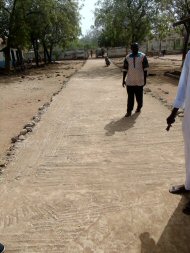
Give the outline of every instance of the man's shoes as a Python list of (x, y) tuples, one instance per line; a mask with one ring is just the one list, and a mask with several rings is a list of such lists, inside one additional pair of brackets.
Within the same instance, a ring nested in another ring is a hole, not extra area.
[(6, 250), (5, 249), (4, 245), (0, 243), (0, 253), (2, 253)]
[(141, 111), (141, 109), (137, 108), (135, 112), (138, 113), (142, 112)]
[(130, 117), (131, 116), (131, 112), (127, 112), (125, 115), (125, 117)]
[(185, 189), (185, 186), (183, 185), (175, 185), (177, 186), (172, 186), (169, 190), (170, 193), (175, 194), (181, 194), (190, 193), (190, 190)]

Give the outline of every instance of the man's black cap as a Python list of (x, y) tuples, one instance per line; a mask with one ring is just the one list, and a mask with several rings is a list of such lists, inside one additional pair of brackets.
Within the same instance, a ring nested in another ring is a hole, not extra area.
[(131, 44), (131, 49), (134, 48), (139, 48), (139, 46), (137, 42)]

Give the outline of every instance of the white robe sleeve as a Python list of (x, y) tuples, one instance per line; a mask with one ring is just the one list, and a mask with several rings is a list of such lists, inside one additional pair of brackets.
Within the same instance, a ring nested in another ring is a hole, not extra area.
[(177, 108), (184, 108), (185, 106), (186, 89), (189, 75), (190, 61), (190, 51), (188, 51), (188, 52), (185, 59), (182, 70), (178, 86), (177, 94), (174, 103), (174, 107)]

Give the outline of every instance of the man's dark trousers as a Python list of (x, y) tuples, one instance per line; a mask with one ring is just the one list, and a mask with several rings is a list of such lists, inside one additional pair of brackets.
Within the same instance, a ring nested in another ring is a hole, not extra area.
[(128, 99), (127, 106), (127, 112), (132, 112), (134, 107), (134, 98), (136, 98), (137, 106), (137, 110), (140, 110), (142, 108), (143, 104), (143, 86), (127, 86)]

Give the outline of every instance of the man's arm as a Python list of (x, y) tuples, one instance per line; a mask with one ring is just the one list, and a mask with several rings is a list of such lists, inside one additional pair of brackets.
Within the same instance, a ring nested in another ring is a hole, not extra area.
[(148, 60), (146, 56), (144, 56), (143, 61), (142, 65), (143, 63), (144, 76), (144, 85), (146, 85), (147, 75), (147, 70), (149, 66)]
[(126, 84), (125, 79), (127, 74), (128, 68), (128, 62), (126, 58), (125, 58), (122, 71), (123, 71), (123, 78), (122, 85), (124, 88)]
[(147, 70), (144, 70), (144, 87), (146, 85), (147, 75)]
[(124, 88), (126, 84), (125, 80), (127, 73), (127, 71), (123, 71), (123, 80), (122, 85)]

